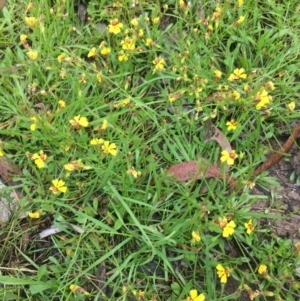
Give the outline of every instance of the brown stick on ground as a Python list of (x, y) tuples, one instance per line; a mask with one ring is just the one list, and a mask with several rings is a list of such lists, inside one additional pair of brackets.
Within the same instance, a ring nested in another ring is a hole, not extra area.
[(280, 161), (284, 156), (284, 155), (290, 151), (295, 141), (300, 134), (300, 123), (298, 123), (296, 127), (294, 129), (292, 133), (287, 140), (277, 152), (269, 157), (266, 162), (265, 162), (254, 171), (252, 175), (254, 177), (269, 169), (271, 167)]

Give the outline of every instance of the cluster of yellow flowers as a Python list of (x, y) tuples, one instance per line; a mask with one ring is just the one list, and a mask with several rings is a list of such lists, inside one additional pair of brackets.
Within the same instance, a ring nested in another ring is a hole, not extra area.
[[(226, 284), (230, 275), (232, 271), (229, 267), (225, 267), (221, 264), (217, 264), (216, 267), (216, 271), (221, 283)], [(187, 301), (205, 301), (206, 299), (205, 294), (200, 292), (200, 295), (196, 289), (192, 289), (191, 291), (190, 289), (189, 296), (184, 300)], [(258, 273), (266, 278), (270, 278), (267, 271), (267, 266), (264, 264), (260, 264), (257, 269)], [(253, 298), (250, 299), (252, 300), (261, 294), (258, 290), (254, 292), (247, 286), (245, 286), (245, 288), (250, 294)]]
[[(248, 97), (252, 97), (254, 103), (257, 110), (261, 110), (268, 107), (272, 102), (273, 98), (269, 93), (269, 91), (273, 91), (275, 88), (273, 82), (269, 81), (266, 85), (262, 87), (255, 93), (250, 95), (250, 88), (248, 84), (244, 84), (243, 91), (246, 92)], [(242, 100), (241, 96), (241, 92), (234, 90), (231, 92), (229, 92), (229, 86), (219, 86), (218, 91), (223, 92), (227, 92), (222, 94), (221, 94), (223, 99), (226, 100), (231, 98), (235, 100)], [(239, 81), (247, 79), (247, 75), (244, 68), (237, 68), (232, 71), (227, 79), (230, 83), (231, 82)], [(238, 121), (232, 119), (226, 123), (228, 130), (236, 130), (238, 126)], [(213, 71), (216, 81), (219, 81), (221, 78), (223, 73), (219, 69), (214, 69)], [(293, 101), (287, 104), (287, 108), (290, 113), (294, 112), (295, 106), (295, 102)]]
[(45, 168), (45, 162), (47, 159), (47, 155), (42, 151), (44, 150), (40, 150), (40, 152), (39, 153), (35, 153), (32, 155), (31, 156), (31, 160), (33, 160), (37, 167), (40, 168)]
[[(27, 41), (27, 38), (28, 36), (24, 34), (23, 33), (20, 37), (20, 41), (22, 44), (24, 48), (28, 50), (26, 54), (31, 61), (33, 61), (37, 60), (38, 56), (38, 51), (36, 50), (31, 49)], [(30, 28), (34, 30), (37, 27), (38, 21), (35, 17), (25, 17), (25, 22)]]
[[(101, 138), (94, 138), (90, 141), (90, 145), (101, 145), (102, 152), (105, 156), (109, 154), (113, 156), (117, 156), (117, 148), (116, 144), (106, 141)], [(89, 126), (89, 122), (87, 118), (79, 114), (70, 119), (69, 122), (72, 128), (78, 131)], [(37, 167), (41, 169), (46, 167), (46, 162), (48, 159), (47, 153), (46, 155), (42, 149), (38, 153), (30, 154), (26, 155), (34, 162)], [(67, 189), (66, 183), (61, 179), (52, 179), (52, 186), (48, 189), (55, 195), (61, 192), (62, 193), (66, 193)], [(83, 169), (84, 168), (88, 170), (89, 166), (85, 166), (81, 160), (74, 160), (64, 165), (64, 169), (69, 173), (74, 171)], [(39, 120), (35, 116), (30, 118), (31, 122), (30, 129), (32, 131), (36, 131)], [(107, 129), (108, 125), (108, 121), (104, 119), (98, 129), (99, 131), (103, 131)], [(27, 215), (32, 218), (39, 218), (42, 212), (38, 211), (36, 212), (31, 212)], [(58, 103), (57, 110), (60, 110), (66, 107), (65, 101), (59, 99)], [(135, 177), (139, 176), (141, 173), (132, 169), (131, 174)], [(0, 156), (5, 154), (0, 147)]]

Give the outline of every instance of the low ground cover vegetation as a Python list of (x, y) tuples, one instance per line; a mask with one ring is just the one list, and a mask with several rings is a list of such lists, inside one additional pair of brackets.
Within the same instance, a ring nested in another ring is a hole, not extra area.
[[(291, 300), (299, 300), (298, 268), (300, 252), (300, 243), (290, 237), (278, 237), (264, 220), (272, 217), (268, 211), (254, 212), (251, 208), (258, 202), (272, 202), (272, 187), (279, 184), (265, 171), (259, 174), (254, 172), (274, 151), (270, 141), (280, 150), (279, 135), (289, 136), (299, 121), (299, 68), (300, 6), (298, 1), (144, 1), (90, 1), (79, 3), (70, 0), (54, 1), (11, 1), (1, 11), (0, 68), (0, 167), (2, 180), (9, 184), (2, 192), (13, 191), (18, 203), (9, 219), (0, 225), (0, 295), (3, 300)], [(271, 194), (252, 195), (253, 187), (259, 187)]]

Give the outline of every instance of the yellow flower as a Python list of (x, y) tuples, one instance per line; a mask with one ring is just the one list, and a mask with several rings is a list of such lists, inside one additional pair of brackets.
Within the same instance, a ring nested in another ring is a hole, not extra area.
[(133, 18), (135, 19), (132, 19), (130, 23), (135, 27), (137, 27), (139, 23), (139, 19), (137, 18)]
[(106, 130), (108, 126), (108, 123), (106, 119), (104, 119), (100, 128), (100, 130)]
[(122, 107), (129, 106), (131, 102), (130, 99), (126, 98), (128, 99), (125, 99), (116, 104), (114, 104), (114, 108), (118, 108)]
[(189, 295), (189, 297), (185, 300), (188, 301), (204, 301), (205, 299), (205, 295), (203, 293), (199, 294), (198, 293), (196, 289), (192, 289), (194, 290), (190, 290)]
[(66, 105), (65, 101), (61, 100), (59, 100), (58, 103), (59, 107), (57, 108), (62, 109), (66, 107)]
[(236, 130), (236, 129), (238, 126), (238, 124), (236, 120), (232, 119), (226, 123), (227, 127), (227, 128), (229, 131), (232, 130)]
[(57, 56), (57, 61), (60, 63), (65, 59), (66, 55), (67, 54), (63, 53)]
[(287, 105), (287, 106), (290, 113), (294, 111), (295, 107), (295, 102), (293, 101), (291, 102)]
[(222, 72), (219, 70), (214, 70), (215, 78), (220, 79), (222, 75)]
[(61, 192), (65, 193), (67, 191), (67, 187), (65, 186), (65, 182), (61, 180), (57, 179), (53, 180), (52, 181), (53, 186), (52, 186), (48, 189), (51, 190), (53, 194), (57, 194), (57, 193)]
[(81, 287), (77, 285), (71, 284), (73, 285), (69, 285), (71, 286), (69, 287), (72, 292), (75, 293), (79, 293), (85, 295), (91, 295)]
[(227, 236), (228, 238), (231, 234), (232, 236), (235, 230), (233, 229), (237, 226), (236, 225), (234, 221), (230, 221), (225, 227), (223, 230), (223, 237), (227, 238)]
[(41, 210), (34, 212), (29, 212), (28, 215), (30, 218), (36, 219), (40, 218), (41, 214)]
[(169, 94), (169, 100), (171, 103), (179, 99), (183, 94), (181, 91), (179, 91)]
[(152, 19), (153, 24), (158, 24), (160, 20), (160, 18), (158, 17), (156, 17)]
[(263, 264), (260, 264), (259, 268), (258, 269), (258, 273), (262, 275), (266, 275), (267, 273), (267, 266)]
[(0, 157), (4, 156), (5, 153), (4, 152), (2, 148), (0, 146)]
[(243, 4), (243, 0), (238, 0), (238, 8), (240, 8)]
[(212, 20), (216, 20), (221, 16), (222, 10), (220, 6), (218, 5), (217, 5), (213, 14), (212, 19)]
[(64, 165), (64, 169), (69, 172), (76, 170), (75, 169), (74, 165), (69, 163)]
[(67, 171), (72, 172), (70, 171), (78, 170), (82, 169), (84, 165), (83, 164), (81, 161), (82, 160), (76, 160), (64, 165), (64, 169)]
[(294, 244), (298, 257), (300, 254), (300, 242), (298, 242)]
[(255, 182), (251, 181), (247, 181), (246, 185), (251, 189), (253, 189), (255, 186)]
[(96, 57), (97, 53), (96, 47), (93, 47), (89, 52), (87, 56), (88, 56), (88, 58), (92, 57)]
[(109, 26), (108, 24), (108, 29), (109, 33), (117, 34), (120, 33), (123, 26), (124, 25), (117, 20), (119, 19), (113, 19), (115, 20), (111, 20)]
[(239, 25), (244, 22), (245, 18), (244, 16), (240, 16), (239, 19), (234, 23), (237, 25)]
[(138, 36), (140, 38), (142, 38), (144, 35), (144, 30), (143, 29), (139, 29)]
[(247, 234), (251, 234), (254, 229), (254, 226), (252, 222), (252, 219), (251, 219), (246, 223), (244, 223), (245, 229), (246, 227), (246, 232)]
[(38, 52), (36, 51), (30, 50), (26, 53), (27, 55), (31, 61), (35, 61), (36, 60), (38, 56)]
[(42, 149), (39, 153), (38, 155), (38, 153), (34, 153), (31, 158), (31, 160), (34, 160), (34, 162), (37, 166), (39, 168), (44, 168), (45, 166), (45, 161), (47, 160), (47, 156), (43, 151)]
[(83, 73), (80, 78), (79, 81), (79, 83), (84, 83), (84, 85), (87, 81), (87, 78), (85, 73)]
[(134, 167), (130, 167), (132, 168), (128, 170), (127, 173), (129, 175), (131, 175), (135, 178), (139, 177), (140, 175), (141, 177), (141, 172), (140, 171), (136, 171)]
[(28, 26), (32, 28), (34, 28), (36, 26), (37, 20), (35, 17), (25, 17), (25, 21)]
[(66, 70), (63, 68), (61, 68), (60, 75), (60, 76), (62, 79), (66, 78), (67, 72), (66, 74)]
[(186, 4), (185, 4), (184, 0), (179, 0), (179, 3), (178, 4), (180, 8), (185, 8)]
[(30, 118), (31, 122), (32, 122), (30, 126), (30, 130), (33, 131), (37, 130), (36, 129), (37, 123), (38, 123), (38, 119), (34, 116)]
[(245, 73), (245, 69), (243, 68), (236, 68), (233, 73), (231, 73), (228, 79), (228, 81), (230, 81), (242, 79), (246, 79), (247, 77), (247, 75)]
[(221, 283), (227, 283), (227, 279), (230, 275), (230, 270), (229, 268), (225, 268), (220, 264), (219, 263), (216, 267), (217, 271), (217, 274), (220, 279)]
[(95, 138), (90, 141), (90, 145), (101, 145), (105, 142), (104, 141), (102, 138), (98, 139), (100, 138)]
[(122, 52), (121, 50), (118, 54), (118, 59), (120, 62), (124, 61), (128, 61), (129, 57), (129, 55), (122, 50)]
[(107, 55), (111, 52), (111, 48), (109, 47), (104, 46), (102, 47), (101, 48), (100, 53), (103, 55)]
[(273, 91), (275, 88), (274, 83), (271, 81), (269, 81), (266, 86), (266, 89), (269, 89)]
[(102, 73), (98, 73), (96, 74), (96, 78), (99, 84), (100, 83), (102, 82), (103, 74)]
[(114, 156), (117, 154), (116, 144), (115, 143), (111, 143), (108, 141), (104, 141), (103, 146), (102, 144), (102, 149), (104, 154), (110, 154)]
[(248, 92), (250, 88), (248, 84), (246, 84), (243, 86), (243, 90), (246, 92)]
[(225, 150), (221, 152), (221, 159), (220, 157), (221, 162), (225, 162), (229, 165), (233, 165), (234, 164), (234, 160), (238, 157), (234, 150), (233, 149), (230, 153), (226, 150)]
[(259, 110), (264, 107), (268, 105), (272, 99), (271, 96), (269, 96), (267, 91), (263, 88), (260, 92), (257, 93), (255, 97), (255, 101), (259, 101), (256, 106), (256, 109)]
[(159, 70), (163, 70), (165, 65), (165, 61), (164, 58), (160, 58), (159, 57), (155, 58), (152, 62), (155, 66), (153, 72), (154, 73)]
[(20, 36), (20, 40), (23, 45), (26, 41), (27, 37), (27, 35), (23, 34), (22, 34)]
[(125, 50), (133, 51), (135, 48), (135, 44), (134, 40), (128, 37), (125, 38), (125, 39), (121, 41), (122, 49)]
[(232, 95), (234, 98), (236, 100), (240, 99), (240, 93), (237, 91), (235, 89), (232, 93)]
[(78, 115), (73, 118), (75, 119), (72, 119), (69, 121), (73, 127), (78, 128), (83, 127), (87, 127), (88, 125), (88, 121), (86, 117), (80, 117), (80, 115)]
[(146, 46), (151, 46), (153, 44), (153, 40), (151, 38), (147, 38), (145, 42)]
[(222, 230), (223, 228), (223, 237), (228, 237), (234, 233), (234, 229), (236, 226), (235, 222), (232, 219), (229, 223), (228, 220), (225, 216), (224, 218), (219, 218), (219, 225)]
[(201, 240), (201, 237), (198, 232), (192, 231), (192, 235), (193, 241), (198, 242), (202, 241)]

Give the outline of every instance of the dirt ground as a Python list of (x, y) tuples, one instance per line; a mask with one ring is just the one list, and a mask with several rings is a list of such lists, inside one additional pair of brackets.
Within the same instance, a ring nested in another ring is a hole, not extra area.
[[(300, 144), (295, 143), (291, 151), (289, 160), (282, 159), (278, 164), (271, 167), (269, 171), (270, 176), (276, 178), (281, 187), (271, 187), (272, 194), (270, 191), (266, 191), (256, 186), (251, 193), (261, 195), (266, 195), (270, 201), (258, 201), (253, 208), (253, 211), (260, 212), (268, 210), (271, 213), (281, 216), (283, 219), (271, 219), (267, 221), (263, 221), (271, 225), (272, 231), (277, 235), (281, 237), (289, 237), (295, 242), (300, 241), (300, 233), (299, 229), (300, 225), (300, 184), (295, 183), (298, 176), (300, 178)], [(295, 173), (295, 181), (290, 180), (292, 173)]]

